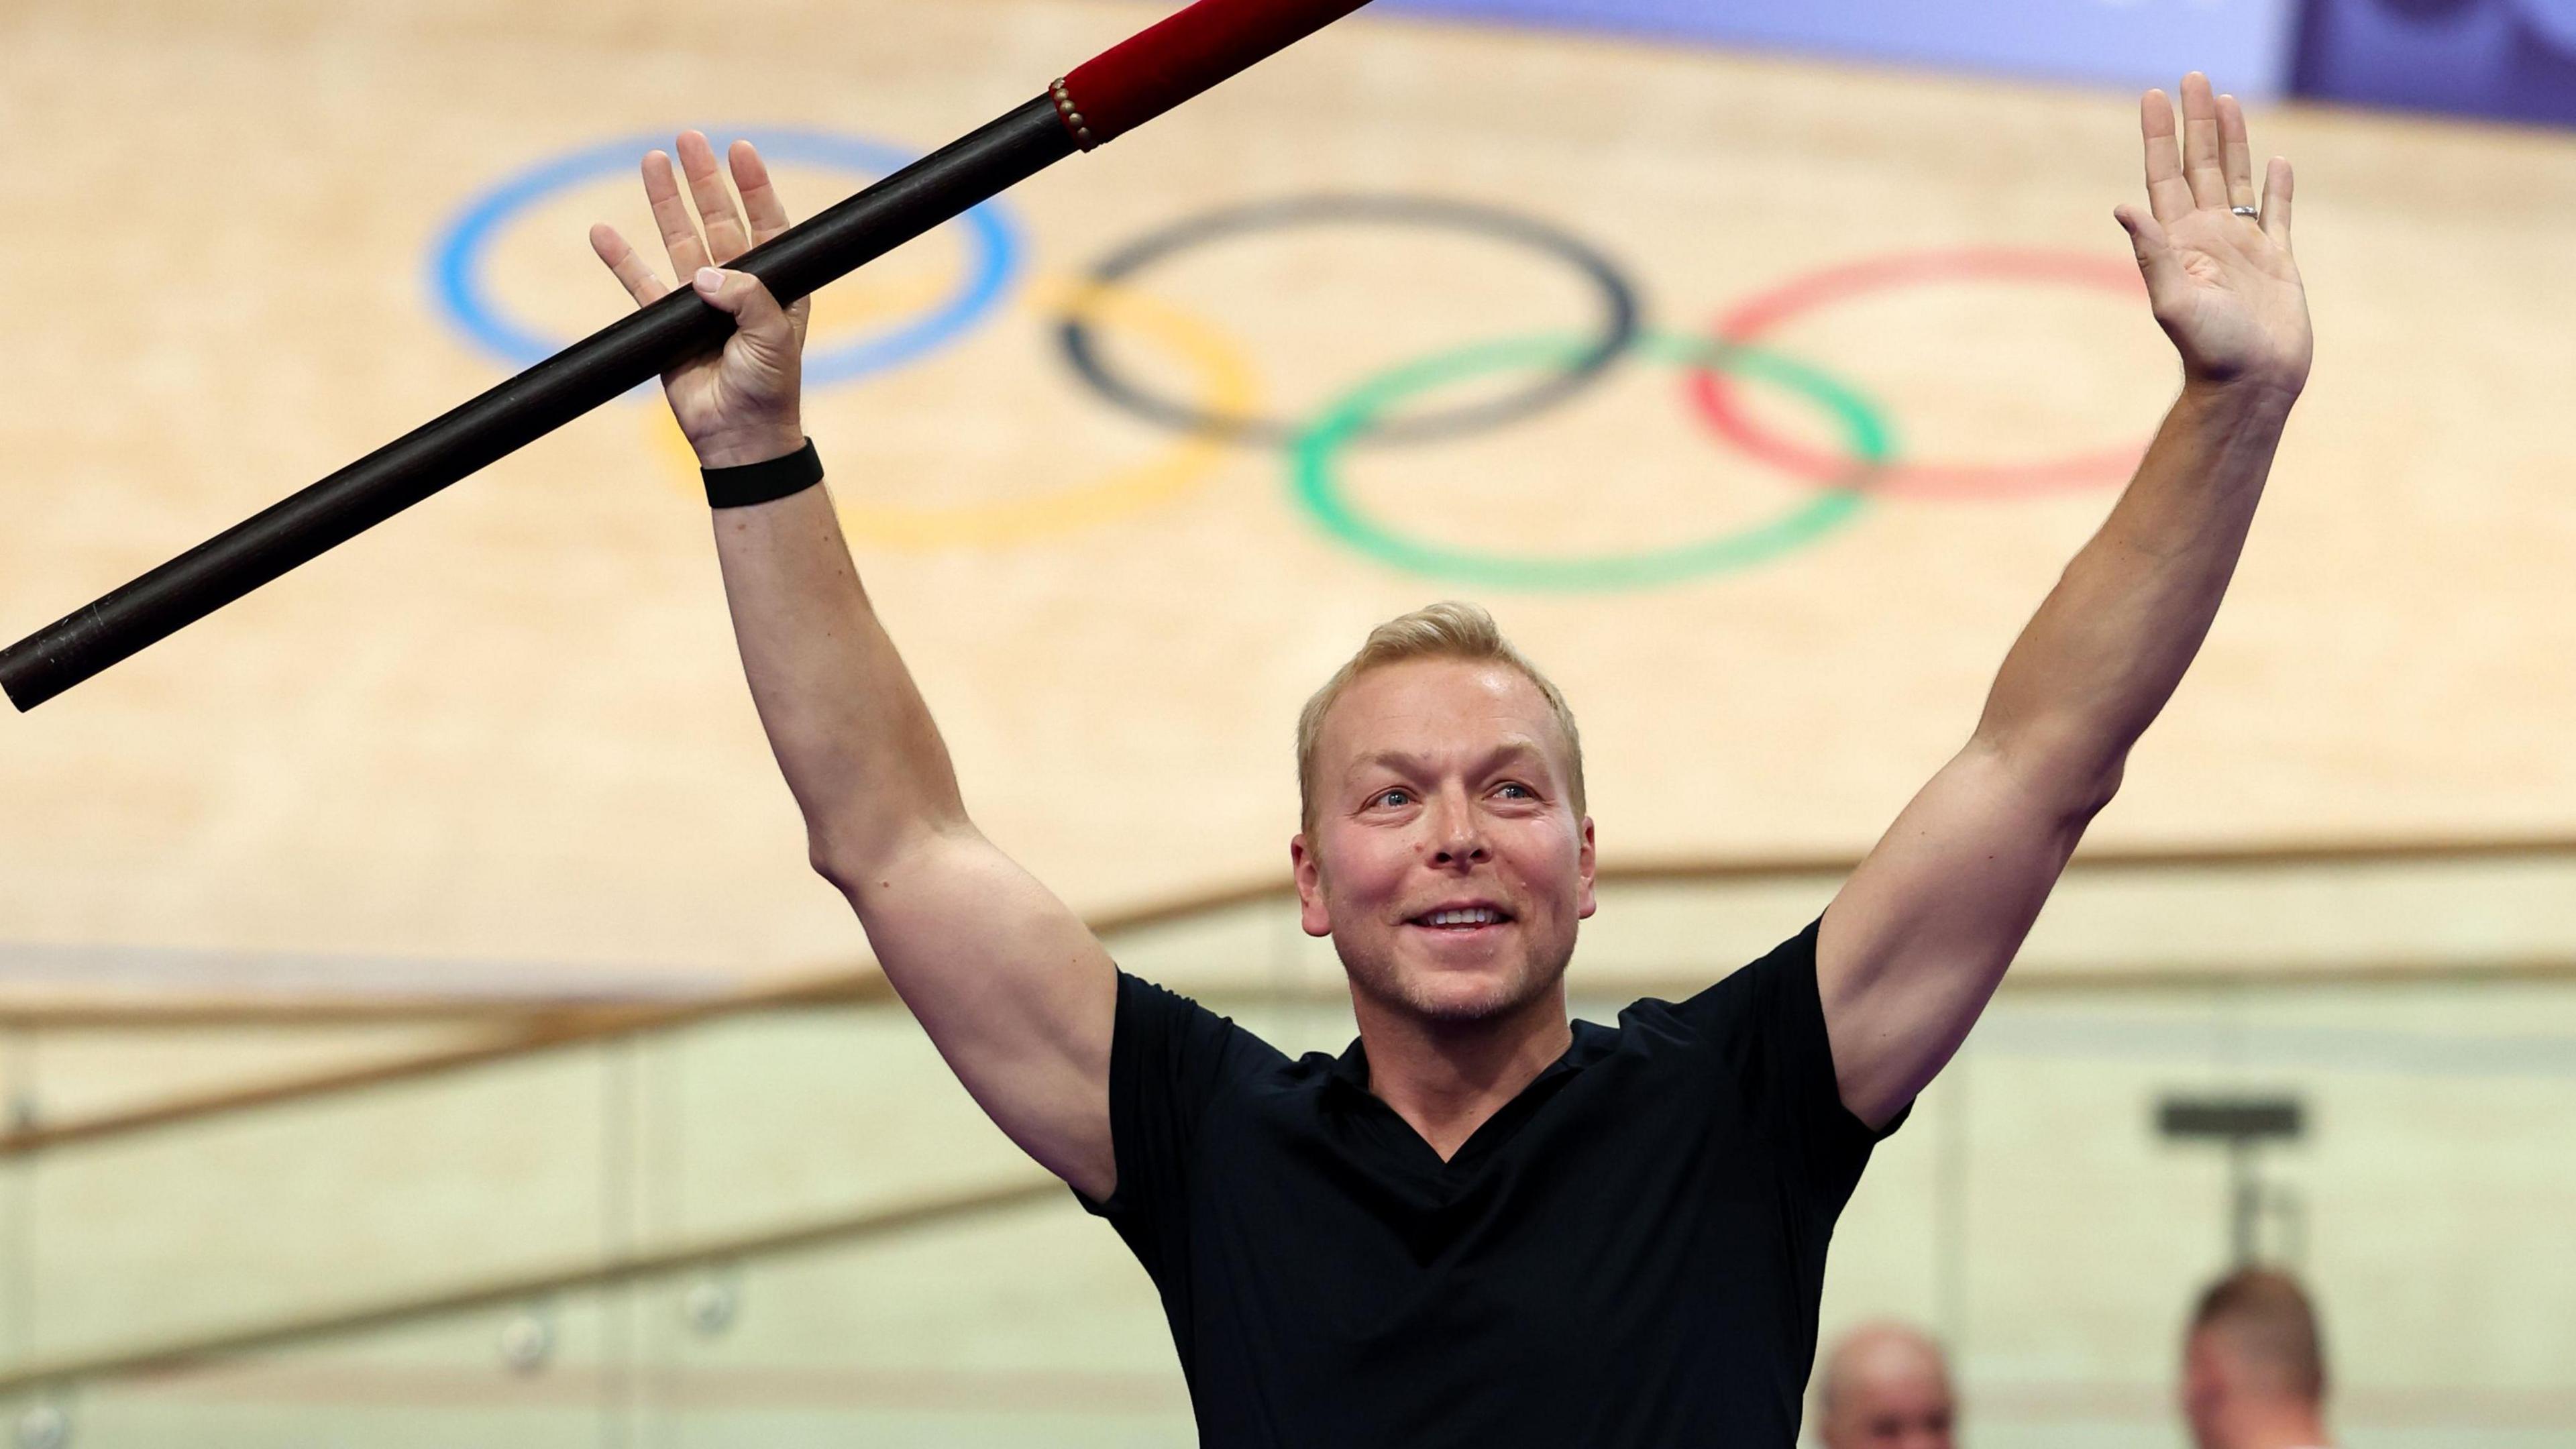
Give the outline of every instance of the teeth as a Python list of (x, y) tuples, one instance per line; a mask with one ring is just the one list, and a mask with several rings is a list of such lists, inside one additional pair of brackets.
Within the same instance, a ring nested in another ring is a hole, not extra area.
[(1429, 914), (1422, 918), (1426, 924), (1435, 926), (1491, 924), (1500, 921), (1500, 913), (1490, 908), (1479, 907), (1438, 911)]

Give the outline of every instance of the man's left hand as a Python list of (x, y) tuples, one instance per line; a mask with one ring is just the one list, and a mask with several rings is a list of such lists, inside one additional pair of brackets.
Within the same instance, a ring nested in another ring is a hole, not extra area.
[(2161, 90), (2147, 92), (2140, 109), (2150, 210), (2123, 204), (2114, 213), (2131, 238), (2156, 317), (2182, 355), (2189, 382), (2297, 394), (2309, 373), (2312, 341), (2303, 285), (2291, 249), (2292, 170), (2286, 158), (2270, 159), (2258, 204), (2245, 117), (2234, 96), (2213, 96), (2208, 78), (2197, 72), (2183, 79), (2180, 137), (2173, 104)]

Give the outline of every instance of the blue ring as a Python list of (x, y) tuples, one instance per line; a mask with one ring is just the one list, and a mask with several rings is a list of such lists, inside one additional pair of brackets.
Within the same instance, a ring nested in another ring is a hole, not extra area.
[[(526, 207), (576, 182), (632, 169), (645, 151), (668, 148), (668, 141), (646, 136), (603, 143), (531, 166), (472, 199), (442, 233), (429, 267), (428, 284), (438, 307), (476, 346), (512, 367), (525, 369), (549, 358), (574, 340), (542, 337), (507, 317), (487, 294), (481, 273), (483, 254), (503, 226)], [(996, 202), (986, 202), (962, 214), (976, 253), (961, 287), (933, 311), (837, 348), (808, 352), (804, 376), (812, 384), (843, 382), (900, 365), (963, 336), (1004, 298), (1020, 268), (1023, 250), (1017, 229)], [(881, 177), (918, 159), (895, 145), (817, 131), (784, 128), (750, 136), (766, 159), (845, 168)]]

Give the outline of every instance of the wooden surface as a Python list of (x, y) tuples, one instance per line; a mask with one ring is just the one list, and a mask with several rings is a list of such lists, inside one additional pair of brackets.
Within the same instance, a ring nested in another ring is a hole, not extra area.
[[(692, 123), (815, 128), (927, 149), (1007, 108), (1159, 7), (1069, 0), (601, 5), (22, 2), (0, 13), (0, 113), (22, 222), (0, 235), (0, 634), (32, 629), (505, 376), (441, 317), (422, 278), (441, 228), (496, 180), (583, 145)], [(0, 719), (0, 953), (69, 947), (478, 962), (700, 982), (810, 969), (859, 949), (846, 909), (804, 866), (801, 834), (740, 687), (703, 520), (650, 399), (611, 407), (30, 716)], [(1815, 547), (1742, 572), (1625, 593), (1485, 590), (1399, 572), (1323, 537), (1293, 505), (1278, 455), (1230, 448), (1152, 508), (1011, 543), (862, 542), (861, 567), (946, 729), (979, 819), (1081, 910), (1097, 912), (1277, 871), (1294, 819), (1288, 736), (1296, 707), (1374, 621), (1438, 596), (1479, 596), (1565, 687), (1582, 716), (1605, 857), (1859, 851), (1967, 729), (1994, 662), (2111, 496), (2100, 488), (2022, 502), (1880, 501)], [(2256, 144), (2294, 156), (2320, 358), (2235, 593), (2202, 662), (2098, 829), (2106, 844), (2576, 830), (2576, 613), (2563, 604), (2576, 553), (2576, 449), (2562, 423), (2576, 366), (2576, 137), (2398, 118), (2259, 112)], [(1361, 17), (1149, 129), (1038, 178), (1008, 202), (1028, 248), (1028, 282), (966, 340), (898, 372), (816, 391), (808, 418), (848, 509), (1022, 501), (1057, 483), (1175, 465), (1172, 436), (1104, 407), (1052, 349), (1043, 287), (1145, 230), (1213, 206), (1326, 189), (1430, 194), (1514, 207), (1577, 233), (1625, 264), (1659, 325), (1682, 330), (1811, 268), (1917, 249), (2006, 246), (2123, 257), (2110, 207), (2137, 189), (2128, 97)], [(1139, 375), (1303, 414), (1388, 365), (1482, 339), (1582, 324), (1587, 297), (1560, 268), (1480, 241), (1377, 229), (1248, 238), (1159, 268), (1111, 345)], [(2171, 392), (2173, 367), (2141, 304), (2076, 289), (1976, 284), (1857, 299), (1786, 328), (1776, 343), (1885, 406), (1906, 456), (2019, 460), (2143, 437)], [(1405, 525), (1503, 549), (1618, 549), (1771, 516), (1805, 487), (1713, 443), (1684, 407), (1677, 374), (1641, 359), (1544, 418), (1464, 441), (1358, 454), (1352, 486)], [(602, 177), (534, 207), (491, 250), (493, 286), (517, 312), (569, 338), (625, 305), (581, 241), (587, 221), (639, 222), (630, 182)], [(966, 254), (945, 232), (822, 299), (817, 345), (913, 308), (949, 283)], [(819, 167), (780, 168), (800, 214), (859, 180)], [(1803, 409), (1763, 394), (1764, 417), (1823, 439)]]

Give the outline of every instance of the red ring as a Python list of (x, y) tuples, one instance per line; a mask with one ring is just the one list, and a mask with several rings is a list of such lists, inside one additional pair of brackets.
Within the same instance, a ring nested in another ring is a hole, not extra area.
[[(1734, 379), (1703, 366), (1687, 378), (1691, 399), (1707, 423), (1738, 449), (1793, 474), (1839, 488), (1859, 487), (1873, 493), (1938, 498), (2006, 498), (2124, 481), (2135, 470), (2144, 444), (2023, 464), (1889, 464), (1855, 480), (1853, 461), (1764, 431), (1739, 404)], [(1717, 321), (1714, 332), (1720, 343), (1749, 344), (1801, 313), (1873, 291), (1936, 280), (2053, 281), (2142, 296), (2144, 285), (2134, 266), (2081, 252), (1978, 248), (1893, 254), (1811, 273), (1744, 301)]]

